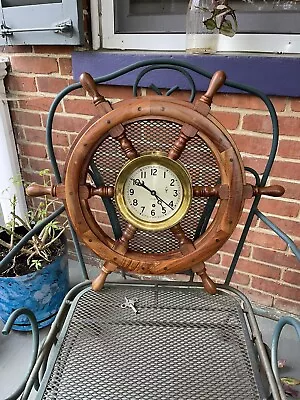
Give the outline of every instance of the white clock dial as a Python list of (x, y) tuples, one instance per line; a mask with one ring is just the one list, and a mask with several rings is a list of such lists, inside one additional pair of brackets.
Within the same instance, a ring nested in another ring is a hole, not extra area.
[(192, 188), (190, 176), (187, 171), (181, 163), (171, 159), (160, 152), (153, 152), (141, 155), (127, 162), (121, 170), (116, 180), (115, 189), (115, 198), (118, 208), (124, 219), (137, 228), (150, 231), (160, 231), (168, 229), (179, 223), (188, 211), (192, 197)]
[(135, 169), (127, 178), (124, 185), (124, 190), (123, 194), (125, 203), (128, 211), (141, 220), (148, 222), (159, 222), (167, 220), (175, 214), (181, 206), (183, 198), (183, 190), (182, 185), (178, 177), (172, 170), (161, 164), (145, 165)]

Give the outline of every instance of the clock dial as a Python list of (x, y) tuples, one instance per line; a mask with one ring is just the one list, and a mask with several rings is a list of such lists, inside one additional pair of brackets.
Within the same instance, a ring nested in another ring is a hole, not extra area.
[(126, 206), (131, 213), (137, 217), (145, 221), (165, 221), (177, 212), (182, 202), (183, 194), (182, 185), (177, 175), (171, 169), (159, 164), (152, 164), (140, 167), (134, 170), (128, 177), (124, 186), (124, 198)]
[(161, 153), (152, 153), (142, 155), (130, 161), (122, 168), (116, 181), (115, 198), (119, 209), (124, 218), (133, 225), (143, 230), (156, 231), (168, 229), (178, 223), (184, 216), (189, 208), (192, 196), (192, 191), (190, 178), (188, 173), (184, 167), (178, 162), (170, 159)]

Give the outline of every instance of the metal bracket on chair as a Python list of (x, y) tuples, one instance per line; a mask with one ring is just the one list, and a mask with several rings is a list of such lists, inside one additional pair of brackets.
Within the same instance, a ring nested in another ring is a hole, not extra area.
[(52, 32), (57, 33), (65, 35), (69, 37), (73, 37), (73, 30), (74, 30), (72, 21), (73, 20), (69, 19), (60, 23), (59, 23), (52, 27), (29, 28), (20, 28), (16, 29), (6, 26), (5, 22), (2, 22), (1, 27), (1, 35), (3, 38), (13, 36), (14, 33), (31, 32), (54, 31)]

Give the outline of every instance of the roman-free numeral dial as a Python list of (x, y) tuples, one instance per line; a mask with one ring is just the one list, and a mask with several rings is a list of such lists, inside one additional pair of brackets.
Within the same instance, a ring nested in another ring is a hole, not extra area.
[(177, 212), (182, 202), (183, 194), (182, 185), (176, 174), (168, 168), (159, 164), (152, 164), (143, 166), (134, 170), (127, 180), (124, 187), (124, 197), (125, 203), (129, 211), (134, 215), (146, 221), (165, 221)]
[(116, 184), (116, 201), (120, 211), (126, 219), (135, 226), (145, 230), (163, 230), (169, 228), (179, 222), (185, 215), (189, 207), (192, 195), (190, 177), (184, 167), (178, 162), (170, 159), (160, 153), (153, 153), (140, 156), (126, 164), (118, 176)]

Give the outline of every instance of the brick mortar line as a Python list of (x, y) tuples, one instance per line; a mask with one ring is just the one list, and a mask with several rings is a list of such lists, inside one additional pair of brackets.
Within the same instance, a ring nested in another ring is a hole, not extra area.
[[(230, 130), (230, 133), (233, 134), (240, 136), (252, 137), (272, 140), (272, 133), (261, 132), (251, 131), (237, 128), (233, 130)], [(279, 142), (282, 140), (289, 140), (300, 141), (300, 137), (295, 136), (291, 135), (280, 134), (279, 138)]]
[[(35, 130), (43, 131), (45, 128), (46, 127), (40, 126), (41, 127), (31, 126), (23, 125), (13, 124), (16, 126), (22, 128), (29, 128)], [(68, 131), (60, 131), (52, 129), (53, 133), (64, 134), (66, 134), (67, 136), (71, 133)], [(69, 146), (64, 146), (67, 147)]]
[[(55, 93), (35, 91), (31, 92), (33, 91), (26, 92), (28, 91), (17, 91), (9, 90), (8, 93), (14, 95), (22, 97), (22, 98), (18, 98), (15, 100), (23, 100), (23, 96), (24, 97), (28, 97), (29, 99), (34, 98), (51, 98), (55, 99), (55, 98), (57, 95)], [(12, 98), (7, 101), (13, 101), (16, 99)]]
[[(92, 115), (87, 115), (81, 114), (79, 115), (77, 114), (60, 112), (57, 111), (56, 113), (60, 116), (75, 118), (83, 119), (88, 121), (95, 116)], [(40, 110), (24, 109), (18, 108), (11, 108), (11, 112), (12, 111), (24, 112), (37, 115), (48, 115), (49, 112), (48, 111)]]
[[(257, 226), (255, 227), (251, 227), (251, 230), (252, 232), (267, 233), (260, 230), (263, 230), (274, 233), (274, 235), (278, 236), (279, 237), (276, 233), (271, 230), (271, 228), (267, 229), (268, 228), (262, 228), (261, 226)], [(271, 217), (270, 219), (272, 220), (272, 217), (274, 217), (278, 218), (283, 221), (287, 221), (298, 222), (299, 224), (299, 220), (294, 217), (283, 217), (281, 214), (279, 218), (278, 216), (270, 216)], [(300, 238), (300, 235), (298, 236), (288, 234), (288, 236), (292, 236), (295, 237)], [(266, 215), (266, 217), (269, 217), (269, 213), (263, 212), (264, 215)], [(239, 224), (238, 226), (240, 226)]]
[(300, 183), (300, 179), (299, 181), (297, 180), (286, 178), (274, 177), (269, 178), (272, 179), (283, 181), (287, 183), (291, 183), (296, 185)]
[[(300, 303), (299, 301), (293, 299), (281, 297), (280, 295), (273, 295), (277, 297), (275, 297), (276, 300), (280, 299), (279, 300), (283, 299), (281, 300), (286, 300), (291, 302), (295, 304), (295, 305), (299, 305)], [(300, 316), (298, 315), (297, 315), (298, 317)]]
[(75, 95), (74, 95), (69, 94), (65, 96), (62, 100), (63, 102), (65, 99), (70, 100), (78, 100), (89, 101), (89, 99), (92, 103), (92, 98), (86, 95), (88, 94), (85, 94), (85, 96)]
[(284, 111), (288, 112), (292, 111), (291, 108), (291, 98), (287, 97), (286, 98), (286, 104), (285, 109)]
[[(264, 210), (259, 208), (259, 212), (260, 211), (267, 216), (279, 218), (283, 220), (291, 220), (295, 222), (300, 222), (300, 220), (298, 218), (298, 213), (296, 217), (292, 217), (285, 215), (272, 214), (271, 212), (264, 211)], [(260, 220), (259, 218), (258, 220)], [(294, 202), (293, 203), (294, 205)]]
[[(294, 285), (289, 283), (285, 281), (282, 281), (279, 279), (272, 278), (260, 276), (258, 275), (254, 275), (249, 273), (249, 277), (253, 278), (254, 277), (258, 277), (264, 280), (266, 280), (271, 283), (276, 283), (280, 285), (283, 284), (286, 286), (293, 288), (299, 289), (299, 287), (298, 285)], [(252, 285), (252, 278), (251, 280), (251, 287)], [(276, 296), (275, 292), (273, 295)], [(252, 288), (256, 290), (254, 287)]]
[[(241, 256), (239, 257), (242, 259), (246, 261), (251, 261), (274, 267), (279, 268), (284, 270), (288, 269), (289, 271), (290, 269), (295, 270), (295, 268), (292, 268), (275, 264), (271, 262), (267, 262), (256, 258), (254, 258), (249, 255), (249, 257)], [(223, 251), (219, 251), (219, 253), (217, 254), (229, 256), (233, 256), (234, 253), (231, 253)], [(249, 247), (251, 247), (253, 251), (254, 248), (264, 249), (265, 251), (266, 247), (258, 247), (253, 244)], [(287, 255), (286, 252), (282, 251), (278, 251), (282, 256)], [(217, 265), (221, 264), (219, 263), (220, 264), (215, 264)], [(295, 257), (294, 254), (293, 257)]]
[(266, 292), (256, 288), (253, 288), (251, 285), (252, 282), (250, 280), (250, 289), (251, 289), (261, 294), (265, 295), (267, 294), (269, 296), (274, 297), (274, 294)]
[[(41, 91), (40, 90), (34, 91), (21, 91), (13, 90), (9, 89), (8, 93), (14, 95), (23, 96), (23, 97), (27, 96), (31, 98), (51, 98), (55, 99), (57, 97), (58, 91), (57, 93)], [(87, 96), (72, 95), (68, 95), (62, 99), (59, 104), (62, 103), (63, 100), (67, 98), (69, 100), (78, 100), (89, 101), (90, 98), (92, 103), (92, 99)], [(12, 99), (7, 101), (14, 101), (13, 97)]]
[[(262, 199), (275, 200), (280, 201), (284, 203), (293, 203), (299, 204), (299, 200), (297, 199), (291, 199), (283, 197), (273, 197), (265, 196), (263, 195)], [(248, 212), (250, 211), (249, 208), (243, 208), (244, 211)], [(258, 206), (259, 208), (259, 205)]]
[(283, 276), (286, 270), (282, 269), (280, 271), (279, 281), (281, 281), (286, 282), (283, 280)]
[[(224, 105), (217, 105), (213, 104), (213, 106), (211, 110), (213, 115), (214, 110), (215, 111), (226, 112), (232, 113), (239, 114), (242, 116), (249, 115), (254, 115), (269, 116), (271, 120), (271, 118), (269, 113), (268, 110), (254, 109), (242, 108), (236, 107), (228, 107)], [(291, 109), (290, 110), (285, 108), (283, 111), (276, 111), (277, 116), (286, 116), (295, 117), (296, 113), (296, 116), (300, 116), (300, 111), (295, 111)]]
[(287, 158), (277, 155), (276, 156), (276, 160), (275, 158), (274, 164), (275, 166), (276, 161), (286, 161), (291, 162), (296, 164), (300, 164), (300, 159), (294, 158)]
[(45, 73), (31, 72), (24, 72), (12, 71), (8, 73), (8, 76), (15, 77), (20, 77), (37, 78), (42, 77), (51, 79), (52, 78), (59, 78), (64, 79), (73, 80), (73, 76), (71, 75), (62, 75), (58, 72)]
[[(269, 236), (274, 236), (279, 237), (278, 235), (269, 228), (270, 229), (259, 227), (254, 227), (256, 228), (251, 227), (250, 229), (252, 232), (256, 232), (271, 235)], [(290, 237), (300, 238), (300, 236), (291, 235), (289, 234)], [(241, 230), (243, 229), (244, 225), (237, 225), (237, 227), (242, 228)], [(285, 218), (285, 220), (289, 221), (290, 220), (289, 218)], [(296, 220), (292, 222), (298, 222), (300, 221)]]
[[(36, 93), (40, 94), (44, 97), (50, 97), (54, 99), (56, 98), (59, 92), (55, 93), (51, 92), (47, 92), (38, 90), (36, 92), (32, 92), (16, 91), (9, 91), (9, 93), (16, 93), (18, 94), (23, 93), (36, 94)], [(69, 94), (61, 100), (59, 104), (61, 104), (64, 99), (66, 98), (71, 100), (75, 99), (82, 100), (88, 99), (88, 96), (70, 95)]]
[[(294, 158), (285, 157), (279, 156), (277, 154), (275, 161), (274, 160), (274, 165), (276, 165), (276, 162), (291, 162), (296, 164), (300, 164), (300, 159)], [(255, 153), (249, 153), (241, 152), (242, 158), (244, 157), (251, 158), (259, 159), (263, 159), (265, 158), (261, 157)]]
[[(259, 132), (241, 129), (237, 130), (239, 131), (234, 130), (230, 130), (230, 134), (231, 133), (239, 135), (248, 135), (254, 137), (258, 137), (258, 138), (262, 137), (263, 138), (272, 140), (273, 133)], [(279, 133), (279, 141), (286, 138), (291, 138), (291, 140), (296, 140), (300, 139), (296, 136)]]
[[(241, 259), (245, 261), (253, 261), (268, 266), (273, 266), (280, 269), (281, 270), (285, 271), (290, 269), (289, 267), (281, 266), (277, 264), (273, 264), (270, 262), (263, 261), (255, 258), (251, 258), (243, 256), (240, 256), (240, 260)], [(254, 275), (255, 274), (251, 274), (251, 272), (249, 272), (241, 271), (245, 273), (249, 273), (252, 275)], [(294, 271), (294, 268), (293, 269)]]
[[(241, 116), (250, 115), (258, 115), (269, 116), (268, 110), (254, 109), (243, 108), (235, 107), (228, 107), (224, 105), (217, 105), (213, 104), (213, 106), (211, 110), (213, 115), (213, 111), (218, 111), (222, 112), (222, 111), (231, 113), (240, 114)], [(278, 114), (279, 113), (284, 113), (284, 111), (275, 112)]]
[[(41, 146), (45, 148), (47, 151), (46, 145), (43, 143), (38, 142), (34, 142), (24, 139), (19, 139), (17, 143), (22, 146), (23, 145), (30, 145), (28, 144), (34, 145)], [(62, 149), (67, 149), (67, 146), (56, 144), (54, 142), (53, 146), (55, 151), (55, 148)], [(34, 158), (31, 156), (27, 156), (29, 159)], [(46, 139), (46, 134), (45, 137)], [(22, 155), (24, 155), (23, 153)], [(42, 157), (41, 159), (43, 159)], [(67, 152), (66, 153), (67, 155)]]
[[(38, 109), (24, 108), (19, 107), (17, 108), (12, 108), (11, 106), (10, 110), (16, 112), (22, 112), (29, 113), (37, 115), (48, 115), (49, 113), (49, 111), (46, 111), (42, 109)], [(66, 115), (62, 112), (64, 111), (56, 111), (56, 115)]]
[[(264, 160), (268, 160), (268, 156), (256, 154), (241, 152), (242, 158), (243, 156), (245, 157), (252, 158), (255, 156), (256, 159)], [(287, 161), (298, 164), (299, 162), (300, 164), (300, 158), (299, 160), (295, 158), (296, 159), (290, 158), (285, 158), (281, 156), (276, 155), (276, 158), (274, 162), (274, 166), (278, 161)]]
[(236, 126), (236, 130), (240, 130), (242, 129), (243, 121), (243, 116), (241, 113), (240, 115), (237, 127)]

